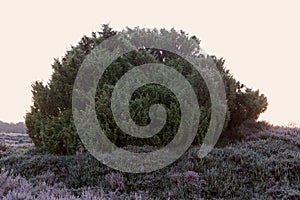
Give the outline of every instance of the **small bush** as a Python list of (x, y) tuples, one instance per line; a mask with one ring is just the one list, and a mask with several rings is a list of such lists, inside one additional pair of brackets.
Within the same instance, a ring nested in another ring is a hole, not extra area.
[(105, 180), (106, 182), (110, 187), (113, 191), (120, 191), (118, 190), (124, 191), (125, 189), (125, 187), (123, 177), (121, 174), (117, 173), (112, 173), (105, 175)]
[(6, 146), (5, 141), (1, 140), (0, 141), (0, 151), (4, 152), (5, 151), (6, 151), (8, 147)]

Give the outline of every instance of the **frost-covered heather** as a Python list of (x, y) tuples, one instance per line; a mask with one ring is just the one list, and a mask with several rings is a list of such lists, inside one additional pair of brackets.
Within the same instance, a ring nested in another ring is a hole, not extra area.
[(28, 146), (32, 146), (33, 144), (27, 134), (19, 133), (7, 133), (1, 132), (0, 135), (0, 143), (5, 144), (7, 146), (13, 146), (17, 147)]
[(105, 180), (113, 191), (117, 191), (119, 190), (123, 191), (125, 190), (125, 186), (123, 176), (119, 173), (109, 173), (111, 174), (106, 174), (105, 176)]
[[(299, 129), (279, 127), (272, 127), (265, 123), (255, 123), (251, 122), (241, 127), (238, 133), (243, 136), (241, 141), (231, 143), (224, 147), (216, 147), (206, 158), (198, 159), (197, 153), (200, 147), (196, 146), (187, 151), (177, 162), (161, 170), (144, 174), (134, 174), (122, 173), (111, 169), (100, 163), (86, 152), (72, 156), (59, 156), (48, 154), (36, 148), (32, 147), (26, 150), (9, 148), (0, 155), (0, 167), (6, 170), (1, 175), (0, 183), (1, 193), (6, 199), (16, 199), (16, 194), (23, 195), (25, 190), (30, 199), (36, 198), (45, 199), (154, 199), (300, 199), (300, 175)], [(126, 149), (137, 152), (146, 152), (154, 149), (148, 146), (140, 148), (130, 146)], [(8, 176), (7, 171), (11, 171), (12, 175)], [(8, 195), (15, 195), (14, 198)]]
[(70, 190), (65, 187), (63, 183), (57, 183), (51, 182), (53, 175), (52, 173), (48, 173), (42, 176), (38, 176), (34, 182), (30, 182), (24, 178), (19, 176), (15, 176), (9, 175), (9, 172), (2, 171), (0, 174), (0, 195), (1, 199), (6, 200), (31, 200), (35, 199), (40, 200), (77, 200), (81, 199), (85, 200), (120, 199), (142, 199), (145, 195), (138, 192), (133, 193), (129, 195), (115, 194), (117, 193), (112, 191), (106, 193), (101, 189), (95, 189), (87, 188), (82, 191), (79, 195), (73, 195)]
[[(12, 200), (25, 199), (23, 200), (39, 199), (43, 200), (48, 199), (78, 199), (74, 195), (70, 194), (64, 186), (58, 186), (58, 184), (53, 186), (49, 186), (45, 181), (36, 181), (35, 183), (31, 183), (24, 178), (19, 176), (13, 177), (15, 176), (9, 176), (8, 172), (2, 172), (0, 175), (0, 195), (3, 199), (8, 200)], [(90, 192), (84, 192), (82, 195), (83, 198), (88, 199), (97, 199), (94, 193)], [(104, 194), (99, 192), (98, 197), (104, 199)]]
[(240, 128), (240, 131), (243, 136), (245, 136), (245, 140), (254, 140), (271, 138), (276, 139), (284, 140), (288, 142), (291, 142), (297, 145), (300, 145), (300, 127), (294, 126), (285, 126), (287, 127), (281, 126), (272, 126), (266, 123), (267, 122), (263, 122), (257, 123), (254, 122), (246, 124)]

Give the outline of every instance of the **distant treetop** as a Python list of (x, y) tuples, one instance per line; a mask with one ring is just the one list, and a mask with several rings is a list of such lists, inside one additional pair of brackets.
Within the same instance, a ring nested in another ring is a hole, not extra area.
[(24, 123), (23, 122), (19, 122), (15, 124), (16, 123), (8, 123), (0, 121), (0, 132), (13, 133), (26, 133), (26, 127)]

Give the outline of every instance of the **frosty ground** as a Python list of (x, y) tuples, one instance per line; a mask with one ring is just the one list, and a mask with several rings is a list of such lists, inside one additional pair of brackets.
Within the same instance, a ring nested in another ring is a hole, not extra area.
[[(232, 138), (222, 138), (212, 152), (205, 158), (199, 160), (197, 153), (199, 146), (192, 147), (177, 161), (164, 169), (150, 173), (140, 174), (123, 173), (109, 168), (98, 161), (87, 152), (69, 156), (60, 156), (49, 154), (35, 147), (21, 134), (19, 138), (12, 134), (1, 134), (0, 157), (0, 165), (1, 169), (0, 180), (0, 198), (5, 199), (254, 199), (300, 199), (300, 129), (295, 127), (276, 127), (263, 122), (247, 122), (234, 133)], [(128, 147), (131, 151), (136, 151), (137, 147)], [(152, 148), (143, 147), (144, 151)]]

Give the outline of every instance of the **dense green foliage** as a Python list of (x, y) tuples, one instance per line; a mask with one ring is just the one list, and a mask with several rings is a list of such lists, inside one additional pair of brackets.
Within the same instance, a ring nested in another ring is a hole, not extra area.
[[(169, 52), (156, 49), (140, 49), (142, 50), (128, 53), (114, 61), (105, 72), (102, 78), (99, 82), (95, 99), (96, 105), (97, 116), (101, 126), (105, 131), (109, 139), (119, 146), (130, 145), (152, 145), (160, 147), (170, 142), (176, 132), (181, 119), (179, 106), (175, 96), (166, 88), (158, 85), (147, 85), (141, 88), (133, 94), (129, 107), (133, 120), (140, 125), (145, 125), (151, 121), (148, 115), (150, 106), (157, 103), (163, 104), (167, 111), (167, 121), (165, 126), (160, 133), (150, 138), (144, 139), (136, 138), (123, 133), (113, 120), (113, 116), (110, 107), (110, 99), (113, 87), (120, 77), (129, 70), (137, 66), (148, 63), (162, 63), (172, 67), (184, 75), (192, 86), (197, 96), (200, 107), (201, 116), (198, 133), (194, 141), (195, 145), (201, 143), (208, 127), (210, 119), (210, 110), (211, 104), (209, 92), (204, 81), (198, 72), (189, 65), (187, 61)], [(77, 72), (86, 56), (99, 44), (106, 39), (116, 34), (108, 25), (104, 25), (101, 32), (93, 33), (91, 37), (84, 36), (77, 46), (71, 48), (61, 60), (56, 59), (52, 66), (54, 71), (52, 77), (46, 86), (41, 82), (37, 82), (32, 86), (33, 100), (33, 105), (30, 112), (26, 116), (26, 120), (27, 132), (30, 137), (36, 146), (41, 147), (52, 153), (63, 154), (73, 154), (82, 145), (77, 133), (73, 122), (71, 109), (72, 101), (72, 91)], [(260, 113), (264, 112), (267, 106), (267, 101), (265, 95), (260, 95), (258, 91), (253, 91), (236, 81), (225, 67), (223, 59), (218, 59), (213, 56), (213, 60), (218, 68), (223, 79), (226, 89), (228, 108), (228, 112), (224, 129), (233, 128), (238, 126), (247, 119), (257, 119)], [(194, 36), (191, 37), (182, 31), (178, 32), (173, 29), (170, 32), (164, 29), (158, 30), (137, 29), (139, 32), (139, 38), (143, 38), (143, 34), (151, 32), (153, 38), (146, 38), (151, 41), (155, 42), (157, 35), (163, 36), (166, 40), (160, 41), (184, 50), (189, 54), (200, 57), (200, 41)], [(125, 31), (133, 31), (129, 29)]]

